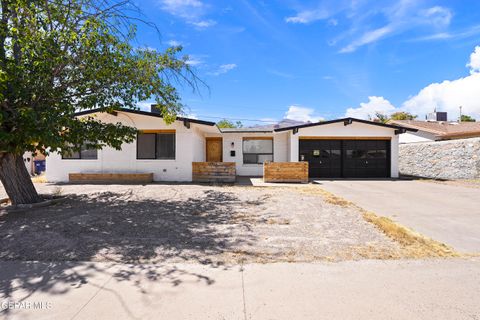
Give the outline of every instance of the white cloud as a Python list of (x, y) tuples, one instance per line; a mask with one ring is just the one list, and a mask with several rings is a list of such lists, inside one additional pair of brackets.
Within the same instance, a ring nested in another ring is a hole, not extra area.
[(308, 108), (295, 105), (289, 106), (288, 110), (285, 114), (285, 119), (295, 120), (299, 121), (308, 122), (316, 122), (321, 120), (325, 120), (321, 117), (315, 115), (315, 110), (311, 108)]
[(288, 23), (295, 23), (306, 24), (319, 20), (327, 19), (330, 15), (328, 11), (324, 9), (319, 9), (315, 10), (306, 10), (298, 12), (295, 16), (291, 16), (284, 19)]
[(210, 19), (208, 20), (194, 21), (190, 22), (190, 23), (198, 28), (203, 29), (216, 25), (218, 23), (215, 21)]
[(166, 42), (168, 43), (167, 44), (170, 46), (178, 46), (182, 45), (181, 42), (180, 42), (176, 40), (170, 40)]
[(388, 114), (393, 113), (396, 109), (388, 100), (383, 97), (375, 96), (370, 96), (368, 102), (364, 103), (360, 103), (360, 107), (356, 108), (348, 108), (346, 112), (346, 117), (350, 117), (362, 119), (370, 119), (374, 117), (377, 112), (384, 114)]
[(227, 73), (228, 72), (238, 67), (237, 66), (237, 65), (233, 63), (229, 64), (224, 64), (219, 66), (218, 69), (212, 72), (209, 72), (208, 74), (216, 76)]
[(438, 6), (434, 6), (434, 7), (429, 8), (421, 12), (421, 14), (425, 19), (425, 21), (429, 24), (431, 24), (437, 27), (444, 27), (449, 25), (451, 21), (452, 17), (452, 15), (451, 11), (447, 8)]
[(480, 118), (480, 73), (476, 72), (466, 77), (450, 81), (447, 80), (440, 83), (433, 83), (424, 88), (416, 95), (403, 103), (402, 108), (414, 114), (423, 115), (433, 111), (435, 109), (448, 112), (448, 116), (450, 120), (454, 120), (458, 117), (459, 111), (459, 106), (462, 106), (462, 112), (469, 115)]
[(203, 29), (215, 25), (217, 21), (211, 20), (206, 20), (202, 18), (208, 10), (208, 6), (199, 0), (160, 0), (159, 2), (162, 10), (167, 12), (172, 15), (182, 19), (187, 23), (192, 25), (200, 29)]
[(196, 18), (199, 13), (204, 10), (205, 6), (201, 1), (197, 0), (161, 0), (160, 3), (162, 9), (172, 15), (184, 18)]
[(374, 116), (375, 112), (390, 114), (397, 111), (406, 111), (419, 116), (419, 119), (423, 119), (425, 115), (431, 112), (435, 109), (439, 111), (446, 111), (448, 114), (448, 119), (454, 121), (458, 118), (459, 112), (459, 107), (462, 106), (462, 112), (480, 120), (480, 46), (476, 46), (467, 65), (470, 69), (470, 75), (454, 80), (448, 80), (438, 83), (433, 83), (420, 90), (417, 94), (405, 101), (400, 108), (395, 108), (387, 99), (380, 97), (372, 96), (367, 103), (361, 103), (359, 108), (348, 108), (345, 116), (368, 119), (370, 117)]
[(475, 73), (480, 72), (480, 46), (476, 46), (473, 53), (470, 56), (470, 60), (468, 64), (466, 66), (470, 68), (470, 72), (471, 74)]
[[(360, 47), (378, 42), (386, 38), (405, 33), (416, 28), (423, 29), (427, 28), (435, 30), (434, 36), (430, 35), (426, 36), (427, 40), (440, 39), (446, 39), (450, 37), (449, 33), (444, 30), (450, 25), (453, 15), (450, 9), (445, 7), (437, 6), (426, 8), (422, 6), (422, 1), (402, 0), (396, 1), (393, 5), (380, 7), (367, 7), (362, 11), (358, 11), (363, 13), (353, 13), (348, 16), (352, 24), (351, 28), (338, 38), (351, 40), (341, 48), (339, 52), (344, 53), (348, 53), (356, 51)], [(374, 28), (368, 27), (375, 23), (374, 18), (378, 20), (379, 16), (386, 21), (383, 26)], [(423, 38), (417, 38), (418, 41)], [(333, 41), (334, 44), (338, 41)]]
[(187, 64), (191, 66), (199, 66), (205, 64), (204, 58), (206, 58), (209, 56), (207, 55), (189, 55), (187, 60), (186, 63)]
[(340, 53), (349, 53), (355, 51), (359, 47), (375, 42), (383, 38), (395, 30), (392, 25), (388, 25), (383, 27), (367, 32), (358, 39), (352, 42), (340, 50)]

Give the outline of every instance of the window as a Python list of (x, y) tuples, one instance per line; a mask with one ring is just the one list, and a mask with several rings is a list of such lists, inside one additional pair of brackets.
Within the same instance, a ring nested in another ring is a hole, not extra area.
[(243, 164), (262, 164), (266, 161), (273, 161), (273, 140), (270, 138), (244, 138), (243, 143)]
[(62, 154), (62, 159), (82, 159), (93, 160), (97, 159), (98, 155), (98, 150), (96, 149), (87, 148), (87, 144), (83, 144), (80, 149), (79, 151), (72, 151), (71, 153), (67, 154)]
[(169, 133), (139, 133), (137, 136), (137, 159), (154, 159), (175, 160), (175, 133)]

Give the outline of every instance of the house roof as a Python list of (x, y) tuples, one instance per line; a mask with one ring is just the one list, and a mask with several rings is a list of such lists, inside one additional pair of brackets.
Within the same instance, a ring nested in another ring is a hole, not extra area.
[(222, 133), (271, 133), (273, 132), (273, 128), (271, 129), (260, 127), (244, 127), (240, 128), (219, 128)]
[(260, 125), (251, 127), (233, 128), (220, 128), (221, 132), (226, 133), (247, 133), (251, 132), (262, 133), (272, 133), (276, 129), (293, 126), (295, 125), (306, 124), (306, 122), (288, 119), (284, 119), (274, 124)]
[(278, 132), (309, 127), (325, 125), (341, 122), (348, 123), (357, 122), (366, 124), (371, 125), (385, 127), (398, 130), (403, 130), (415, 132), (417, 131), (417, 129), (404, 126), (391, 124), (387, 124), (354, 118), (348, 117), (349, 118), (344, 118), (333, 120), (319, 122), (313, 123), (309, 123), (298, 125), (275, 129), (274, 131)]
[[(138, 110), (131, 109), (121, 108), (113, 111), (130, 113), (142, 115), (154, 117), (163, 118), (161, 114), (158, 113)], [(206, 121), (202, 120), (195, 119), (183, 117), (176, 117), (176, 120), (181, 121), (187, 121), (193, 123), (210, 126), (214, 126), (215, 122)], [(86, 115), (99, 112), (107, 112), (103, 109), (97, 108), (98, 109), (94, 109), (86, 110), (75, 113), (75, 116), (79, 116)]]
[(447, 139), (467, 137), (475, 137), (480, 136), (480, 122), (446, 122), (430, 121), (408, 120), (391, 120), (389, 123), (415, 129), (426, 132), (430, 133), (441, 139)]

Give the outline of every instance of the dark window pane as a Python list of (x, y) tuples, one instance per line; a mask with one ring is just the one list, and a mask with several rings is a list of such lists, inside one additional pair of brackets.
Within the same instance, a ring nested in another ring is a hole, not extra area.
[(341, 150), (331, 150), (331, 157), (335, 159), (339, 159), (341, 156)]
[(257, 155), (255, 154), (244, 154), (243, 157), (243, 162), (246, 164), (256, 164), (257, 162)]
[(167, 134), (157, 134), (157, 159), (175, 159), (175, 135), (174, 133), (171, 133)]
[(320, 150), (321, 158), (330, 158), (330, 150), (326, 149), (322, 150)]
[(97, 149), (88, 149), (84, 144), (81, 148), (81, 159), (97, 159)]
[(145, 134), (143, 133), (139, 133), (137, 137), (137, 159), (155, 159), (155, 134), (151, 133)]

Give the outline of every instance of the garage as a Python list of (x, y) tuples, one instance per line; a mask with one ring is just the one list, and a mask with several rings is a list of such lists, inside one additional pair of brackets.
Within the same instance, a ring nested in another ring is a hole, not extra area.
[(390, 169), (391, 165), (390, 154), (390, 140), (384, 139), (323, 139), (301, 138), (299, 141), (299, 160), (309, 162), (309, 177), (314, 178), (379, 178), (390, 177)]

